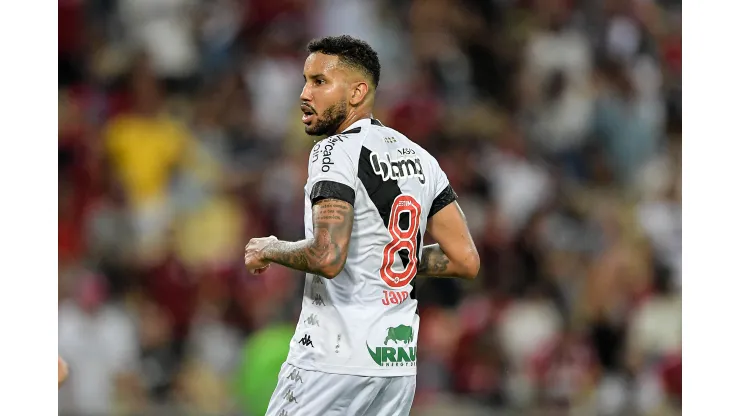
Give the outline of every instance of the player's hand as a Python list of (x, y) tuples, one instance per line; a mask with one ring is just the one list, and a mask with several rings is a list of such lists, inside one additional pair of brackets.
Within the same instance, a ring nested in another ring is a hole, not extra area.
[(252, 274), (262, 274), (269, 266), (269, 262), (264, 259), (264, 249), (271, 244), (279, 240), (274, 236), (251, 239), (245, 248), (245, 254), (244, 258), (246, 267)]
[(61, 387), (62, 384), (66, 379), (68, 375), (68, 369), (67, 365), (64, 360), (59, 357), (58, 358), (58, 387)]

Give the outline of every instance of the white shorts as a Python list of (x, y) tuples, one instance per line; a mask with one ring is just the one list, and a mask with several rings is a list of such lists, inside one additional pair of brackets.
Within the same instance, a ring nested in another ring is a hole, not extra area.
[(317, 371), (304, 370), (285, 363), (280, 370), (278, 382), (269, 404), (266, 416), (409, 416), (416, 388), (416, 376), (371, 377), (326, 373)]

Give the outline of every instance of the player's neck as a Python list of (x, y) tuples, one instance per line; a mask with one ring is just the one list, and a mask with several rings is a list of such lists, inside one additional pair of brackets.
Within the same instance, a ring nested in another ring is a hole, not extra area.
[(343, 122), (339, 126), (336, 133), (340, 133), (348, 129), (351, 125), (360, 120), (364, 119), (368, 119), (372, 118), (372, 111), (363, 111), (361, 112), (350, 112)]

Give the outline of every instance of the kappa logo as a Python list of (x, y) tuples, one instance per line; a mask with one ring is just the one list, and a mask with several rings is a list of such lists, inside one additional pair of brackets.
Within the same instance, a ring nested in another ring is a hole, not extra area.
[(315, 294), (314, 296), (313, 305), (315, 305), (326, 306), (323, 299), (320, 294)]
[(309, 346), (313, 348), (314, 346), (310, 337), (308, 334), (304, 334), (304, 336), (300, 341), (299, 339), (298, 343), (304, 346)]
[(301, 378), (300, 373), (298, 369), (293, 369), (289, 375), (286, 378), (292, 381), (297, 382), (303, 383), (302, 376)]
[(418, 178), (421, 184), (425, 184), (425, 176), (420, 159), (414, 155), (405, 154), (400, 156), (397, 160), (392, 160), (389, 154), (386, 151), (384, 160), (375, 152), (371, 152), (370, 157), (371, 164), (375, 174), (382, 177), (383, 181), (394, 180), (405, 178)]
[(313, 285), (324, 285), (323, 281), (322, 281), (321, 277), (314, 275), (312, 282)]
[(319, 323), (318, 317), (314, 314), (310, 314), (304, 321), (305, 324), (312, 326), (320, 326)]
[(284, 394), (283, 399), (289, 402), (290, 403), (295, 402), (293, 403), (297, 403), (297, 400), (295, 396), (294, 395), (292, 390), (289, 390)]
[[(382, 367), (416, 366), (416, 357), (417, 347), (413, 346), (408, 347), (402, 346), (390, 347), (386, 346), (380, 347), (376, 347), (374, 350), (366, 343), (367, 350), (374, 362)], [(413, 327), (405, 325), (398, 325), (400, 326), (387, 328), (387, 335), (383, 344), (387, 346), (389, 341), (393, 341), (395, 345), (402, 342), (405, 346), (414, 341)]]
[(286, 410), (282, 409), (278, 414), (277, 416), (289, 416), (289, 414)]

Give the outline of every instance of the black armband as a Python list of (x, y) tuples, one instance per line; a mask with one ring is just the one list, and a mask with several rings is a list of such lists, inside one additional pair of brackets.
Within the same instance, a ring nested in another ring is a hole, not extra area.
[(434, 200), (428, 215), (428, 218), (430, 218), (442, 209), (448, 205), (453, 202), (458, 198), (456, 194), (449, 184)]
[(354, 206), (355, 196), (355, 191), (350, 187), (344, 184), (332, 181), (318, 181), (313, 187), (311, 191), (310, 198), (312, 205), (314, 205), (318, 202), (325, 199), (335, 199), (344, 201)]

